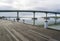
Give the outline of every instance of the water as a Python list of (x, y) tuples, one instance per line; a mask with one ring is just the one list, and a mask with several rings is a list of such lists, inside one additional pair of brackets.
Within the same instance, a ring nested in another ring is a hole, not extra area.
[(56, 30), (60, 30), (60, 25), (52, 25), (54, 26), (49, 26), (49, 28), (56, 29)]
[[(39, 25), (44, 23), (44, 19), (42, 18), (37, 18), (39, 19), (35, 20), (35, 25)], [(29, 24), (33, 24), (33, 20), (30, 18), (31, 19), (27, 18), (29, 19), (25, 19), (24, 18), (25, 22), (25, 23)], [(22, 22), (23, 19), (21, 19), (21, 21), (22, 23), (23, 21)]]
[[(44, 23), (45, 19), (41, 18), (39, 18), (35, 21), (35, 25), (44, 25)], [(53, 26), (49, 26), (49, 28), (60, 30), (60, 25), (51, 25)], [(28, 18), (29, 19), (25, 19), (25, 23), (29, 24), (33, 24), (33, 20)], [(48, 20), (48, 24), (54, 24), (55, 23), (55, 19), (52, 18)], [(60, 19), (57, 19), (57, 23), (60, 23)], [(22, 18), (20, 22), (24, 22), (22, 20)]]
[[(35, 20), (35, 25), (44, 25), (45, 19), (43, 18), (37, 18), (39, 19)], [(29, 24), (33, 24), (33, 22), (32, 18), (21, 18), (20, 21), (21, 22), (23, 22), (23, 19), (25, 20), (25, 23)], [(50, 18), (48, 21), (48, 24), (54, 24), (55, 23), (55, 19), (54, 18)], [(60, 26), (58, 25), (53, 25), (48, 27), (53, 28), (59, 30), (60, 30)], [(60, 19), (57, 19), (57, 23), (60, 23)], [(12, 19), (13, 21), (13, 18)]]
[[(46, 19), (41, 18), (37, 18), (39, 19), (35, 20), (35, 24), (38, 25), (43, 25), (45, 20)], [(31, 19), (27, 18), (29, 19), (24, 19), (25, 20), (25, 23), (29, 24), (33, 24), (33, 20), (30, 18)], [(55, 23), (55, 19), (52, 18), (48, 20), (48, 24), (54, 24)], [(57, 23), (59, 23), (60, 21), (60, 19), (57, 19)], [(22, 21), (23, 19), (22, 19), (19, 21), (24, 22)]]

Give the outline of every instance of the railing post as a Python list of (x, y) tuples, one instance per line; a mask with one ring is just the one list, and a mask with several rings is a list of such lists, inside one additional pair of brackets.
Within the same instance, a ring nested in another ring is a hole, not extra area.
[(14, 21), (15, 23), (15, 19), (13, 19)]
[(25, 23), (25, 20), (23, 18), (23, 23)]
[(35, 25), (35, 12), (33, 12), (33, 25)]
[(44, 28), (48, 28), (48, 23), (47, 16), (47, 12), (46, 14), (46, 20), (44, 24)]
[(7, 21), (7, 18), (6, 19)]
[(18, 23), (20, 19), (19, 18), (19, 12), (17, 12), (17, 21)]
[(9, 16), (9, 20), (10, 22), (10, 18)]
[(55, 25), (57, 22), (57, 14), (55, 12)]

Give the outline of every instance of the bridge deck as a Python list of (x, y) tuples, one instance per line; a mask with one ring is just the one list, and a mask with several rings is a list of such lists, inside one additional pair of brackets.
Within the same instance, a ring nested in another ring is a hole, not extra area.
[(60, 41), (59, 37), (60, 39), (60, 32), (58, 31), (51, 30), (38, 27), (34, 26), (21, 23), (9, 21), (4, 20), (0, 20), (0, 41), (55, 41), (59, 40)]

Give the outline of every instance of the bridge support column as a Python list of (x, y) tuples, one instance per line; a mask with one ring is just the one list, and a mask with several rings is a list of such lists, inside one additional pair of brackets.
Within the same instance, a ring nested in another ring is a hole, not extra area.
[(33, 25), (35, 25), (35, 12), (33, 12)]
[(55, 12), (55, 25), (57, 22), (57, 14)]
[(47, 16), (47, 12), (46, 14), (46, 19), (44, 24), (44, 28), (48, 28), (48, 23)]
[(19, 20), (19, 12), (17, 12), (17, 20), (16, 18), (17, 22), (19, 22), (20, 18)]

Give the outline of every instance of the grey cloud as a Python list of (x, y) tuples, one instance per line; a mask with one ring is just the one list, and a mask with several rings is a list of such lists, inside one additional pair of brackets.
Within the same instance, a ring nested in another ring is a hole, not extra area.
[(14, 10), (17, 9), (9, 6), (0, 6), (0, 10)]
[[(36, 3), (36, 5), (35, 4), (33, 8), (31, 7), (31, 9), (28, 10), (43, 10), (43, 11), (45, 10), (45, 11), (57, 11), (57, 12), (60, 12), (60, 3), (59, 3), (60, 1), (58, 2), (58, 0), (53, 0), (53, 1), (52, 0), (31, 0), (29, 1), (29, 4), (27, 3), (28, 5), (31, 3), (31, 4)], [(16, 8), (13, 8), (12, 6), (2, 6), (0, 7), (0, 10), (15, 10)], [(5, 2), (7, 3), (13, 3), (14, 2), (14, 0), (6, 0)], [(31, 15), (30, 13), (25, 13), (25, 14), (24, 13), (20, 15), (23, 16), (23, 15)], [(40, 1), (45, 4), (42, 4), (42, 7), (40, 7), (41, 5), (40, 3), (37, 2), (40, 2)], [(47, 1), (47, 2), (46, 2)], [(55, 2), (56, 2), (56, 3)], [(38, 4), (37, 3), (38, 3)], [(46, 6), (46, 7), (45, 7)], [(27, 7), (26, 7), (27, 8)]]
[[(11, 13), (13, 12), (9, 13), (11, 12), (7, 13), (9, 12), (3, 12), (5, 13), (0, 12), (0, 16), (16, 16), (16, 13)], [(17, 9), (9, 6), (2, 6), (1, 5), (0, 10), (15, 10)]]
[(9, 3), (13, 3), (14, 0), (8, 0), (5, 2)]
[(0, 2), (9, 3), (11, 3), (15, 0), (0, 0)]

